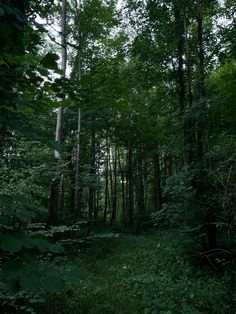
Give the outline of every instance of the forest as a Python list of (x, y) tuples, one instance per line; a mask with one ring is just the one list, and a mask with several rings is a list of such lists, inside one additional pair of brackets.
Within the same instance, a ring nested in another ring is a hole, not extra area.
[(4, 314), (25, 313), (42, 314), (236, 314), (236, 309), (236, 31), (236, 1), (229, 0), (0, 0), (0, 312)]

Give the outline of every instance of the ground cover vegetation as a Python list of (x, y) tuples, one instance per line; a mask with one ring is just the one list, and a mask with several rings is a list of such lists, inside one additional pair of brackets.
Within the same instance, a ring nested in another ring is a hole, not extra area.
[(235, 281), (236, 179), (236, 127), (236, 29), (235, 18), (236, 6), (234, 1), (200, 0), (189, 1), (181, 0), (64, 0), (36, 1), (0, 0), (0, 254), (0, 287), (1, 313), (51, 313), (236, 313)]

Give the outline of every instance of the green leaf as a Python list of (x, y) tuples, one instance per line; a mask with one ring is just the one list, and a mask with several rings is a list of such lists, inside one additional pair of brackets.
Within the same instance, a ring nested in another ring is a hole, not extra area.
[(64, 273), (64, 277), (63, 275), (65, 281), (70, 283), (77, 284), (80, 282), (80, 277), (78, 272), (74, 270), (67, 272)]
[(1, 244), (1, 248), (6, 251), (13, 252), (17, 252), (21, 250), (22, 245), (21, 241), (18, 240), (17, 237), (11, 236), (3, 236), (2, 239)]
[(12, 206), (13, 202), (13, 198), (9, 196), (2, 194), (0, 194), (0, 206), (5, 207), (3, 208), (8, 207)]
[(55, 253), (62, 253), (63, 251), (63, 247), (59, 244), (50, 244), (49, 242), (49, 246), (48, 248), (50, 252)]
[(15, 201), (25, 206), (25, 207), (29, 207), (29, 208), (33, 206), (32, 201), (31, 201), (23, 195), (18, 193), (14, 195), (14, 197)]
[(0, 216), (0, 225), (7, 226), (10, 224), (10, 218), (6, 216)]
[(0, 16), (4, 16), (5, 14), (5, 13), (4, 9), (0, 7)]
[(33, 239), (34, 244), (39, 250), (43, 252), (47, 252), (49, 250), (50, 244), (46, 239), (40, 238), (37, 238)]
[(2, 269), (3, 279), (6, 283), (9, 291), (15, 292), (18, 290), (19, 286), (19, 282), (18, 282), (21, 266), (20, 262), (12, 261), (13, 260), (6, 262)]
[(58, 68), (57, 62), (56, 62), (59, 58), (57, 54), (53, 53), (47, 53), (41, 61), (42, 66), (48, 69), (52, 69), (53, 70)]
[(19, 234), (15, 235), (17, 238), (21, 243), (21, 245), (27, 248), (32, 248), (34, 247), (34, 243), (32, 239), (28, 236), (24, 234)]
[(34, 274), (31, 273), (27, 271), (24, 271), (20, 273), (20, 277), (19, 282), (22, 288), (25, 289), (33, 289), (37, 288), (40, 284), (40, 278)]
[(30, 223), (32, 219), (36, 215), (35, 212), (27, 210), (23, 208), (20, 208), (16, 213), (16, 217), (20, 219), (23, 222)]
[(65, 281), (59, 277), (49, 275), (43, 278), (43, 285), (45, 290), (49, 292), (58, 292), (62, 291), (65, 287)]
[(61, 106), (64, 108), (66, 108), (70, 106), (71, 104), (71, 100), (67, 99), (65, 99), (61, 101)]
[(4, 278), (6, 278), (8, 280), (12, 278), (14, 278), (18, 276), (19, 272), (19, 262), (18, 262), (11, 260), (7, 262), (6, 262), (3, 268), (3, 274)]

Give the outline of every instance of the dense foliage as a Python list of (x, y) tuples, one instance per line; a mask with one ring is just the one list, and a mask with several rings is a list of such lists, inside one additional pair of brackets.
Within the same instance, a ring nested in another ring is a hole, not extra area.
[[(24, 312), (38, 313), (42, 301), (50, 314), (59, 307), (66, 313), (235, 313), (235, 300), (232, 290), (235, 282), (236, 178), (236, 84), (235, 1), (133, 0), (104, 0), (20, 1), (0, 0), (0, 201), (0, 297), (3, 313)], [(107, 267), (103, 263), (102, 246), (105, 250)], [(112, 237), (123, 233), (128, 234), (117, 239)], [(194, 273), (194, 283), (191, 277), (190, 272)], [(157, 246), (161, 237), (161, 249)]]

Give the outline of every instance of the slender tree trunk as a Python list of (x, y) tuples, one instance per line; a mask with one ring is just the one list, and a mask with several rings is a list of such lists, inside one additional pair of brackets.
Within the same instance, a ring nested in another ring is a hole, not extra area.
[(138, 177), (137, 179), (138, 183), (136, 191), (137, 189), (137, 218), (136, 231), (139, 232), (141, 227), (143, 217), (144, 213), (144, 179), (143, 154), (142, 145), (140, 144), (138, 155), (137, 159), (138, 159), (137, 171)]
[[(206, 114), (206, 106), (205, 99), (206, 95), (205, 84), (205, 60), (204, 41), (203, 16), (203, 4), (202, 0), (198, 0), (197, 5), (197, 16), (198, 38), (198, 44), (199, 52), (198, 50), (199, 66), (199, 112), (198, 131), (197, 135), (198, 147), (197, 151), (198, 153), (198, 159), (201, 163), (200, 173), (199, 176), (201, 182), (197, 186), (197, 196), (200, 202), (202, 201), (202, 196), (207, 193), (210, 184), (207, 180), (206, 169), (203, 168), (206, 167), (205, 161), (206, 159), (206, 151), (208, 132), (208, 123)], [(208, 249), (212, 249), (216, 248), (216, 224), (215, 209), (213, 205), (207, 202), (206, 217), (206, 230), (208, 241)]]
[(164, 157), (164, 175), (165, 181), (167, 179), (167, 175), (168, 165), (167, 154), (165, 154)]
[[(66, 77), (67, 60), (67, 56), (66, 35), (66, 26), (67, 4), (67, 0), (62, 0), (61, 17), (61, 59), (62, 77)], [(59, 107), (57, 111), (57, 120), (56, 127), (55, 142), (60, 145), (62, 141), (62, 126), (63, 112), (63, 108)], [(54, 155), (56, 160), (60, 160), (61, 158), (61, 152), (56, 149), (54, 151)]]
[(93, 218), (94, 216), (94, 221), (97, 222), (99, 210), (100, 200), (100, 193), (98, 190), (95, 194), (96, 205), (94, 209), (94, 214)]
[(133, 186), (133, 151), (131, 142), (129, 139), (128, 152), (128, 209), (129, 213), (128, 214), (129, 221), (128, 223), (130, 228), (132, 228), (134, 223), (134, 205)]
[(197, 134), (197, 143), (198, 141), (197, 156), (198, 160), (204, 161), (205, 153), (206, 134), (207, 128), (206, 122), (206, 117), (205, 98), (206, 94), (205, 89), (205, 54), (204, 50), (203, 29), (203, 17), (202, 0), (198, 0), (197, 5), (197, 18), (198, 44), (198, 48), (199, 70), (199, 77), (198, 81), (199, 89), (199, 104), (198, 108), (199, 110), (199, 114)]
[(79, 189), (79, 171), (80, 153), (80, 139), (81, 121), (81, 111), (82, 110), (78, 109), (78, 117), (77, 134), (76, 139), (77, 143), (76, 147), (76, 151), (75, 170), (75, 184), (74, 203), (74, 216), (79, 218), (80, 214), (78, 201)]
[(91, 179), (89, 191), (89, 218), (91, 218), (93, 217), (94, 201), (94, 193), (95, 187), (94, 189), (95, 179), (95, 135), (94, 124), (92, 127), (91, 148), (91, 160), (90, 171)]
[[(191, 163), (194, 159), (194, 138), (195, 128), (191, 118), (188, 113), (188, 115), (184, 119), (184, 130), (185, 144), (184, 142), (185, 150), (185, 162), (190, 165)], [(186, 67), (187, 78), (188, 102), (188, 109), (192, 107), (193, 101), (192, 73), (192, 67), (190, 51), (188, 41), (188, 21), (185, 12), (184, 17), (184, 23), (185, 45)]]
[(111, 224), (112, 224), (116, 221), (117, 209), (117, 145), (115, 145), (115, 149), (113, 159), (113, 169), (114, 179), (113, 192), (112, 190), (113, 195), (112, 200), (112, 205), (113, 203), (112, 209)]
[(90, 174), (91, 180), (89, 190), (89, 224), (88, 235), (90, 235), (92, 227), (92, 221), (94, 212), (95, 202), (95, 186), (94, 188), (95, 180), (95, 176), (96, 172), (95, 165), (95, 136), (94, 121), (92, 121), (91, 140), (91, 155)]
[(65, 177), (66, 176), (62, 175), (61, 180), (60, 196), (60, 208), (63, 209), (64, 209), (65, 203)]
[(159, 154), (156, 154), (154, 157), (153, 161), (154, 165), (154, 202), (155, 210), (160, 210), (162, 206), (162, 200), (161, 183), (161, 176), (160, 165), (160, 161)]
[[(56, 167), (56, 174), (51, 184), (51, 190), (50, 203), (48, 223), (54, 225), (58, 223), (58, 213), (60, 201), (59, 202), (60, 196), (60, 192), (61, 170), (61, 151), (56, 148), (54, 151), (54, 156), (57, 164)], [(62, 0), (61, 15), (61, 56), (62, 64), (61, 62), (62, 73), (62, 77), (66, 77), (67, 59), (66, 34), (66, 26), (67, 4), (67, 0)], [(55, 141), (59, 146), (62, 141), (62, 128), (63, 108), (59, 107), (57, 110), (57, 117), (56, 128)]]
[(177, 82), (178, 90), (179, 104), (180, 120), (183, 126), (182, 128), (183, 140), (183, 149), (182, 158), (184, 163), (187, 162), (188, 157), (187, 140), (188, 134), (192, 131), (188, 129), (189, 125), (186, 122), (185, 114), (186, 102), (186, 92), (184, 66), (184, 58), (185, 42), (187, 39), (185, 36), (185, 23), (184, 12), (185, 10), (184, 5), (185, 5), (182, 1), (178, 1), (175, 7), (174, 11), (175, 15), (176, 32), (177, 38), (177, 55), (178, 61)]
[(112, 209), (110, 215), (110, 224), (112, 220), (113, 207), (114, 203), (113, 199), (114, 195), (114, 191), (113, 187), (114, 189), (113, 180), (113, 173), (111, 161), (111, 156), (112, 158), (111, 153), (109, 149), (109, 168), (110, 184), (110, 193), (111, 207)]
[(177, 78), (178, 88), (179, 102), (179, 106), (181, 115), (181, 119), (184, 111), (185, 103), (185, 91), (184, 74), (183, 67), (184, 63), (183, 59), (184, 47), (184, 26), (182, 13), (183, 9), (181, 4), (177, 4), (174, 10), (175, 16), (177, 40), (177, 45), (178, 65)]
[(148, 167), (147, 164), (148, 166), (147, 160), (144, 160), (143, 176), (144, 188), (144, 211), (146, 211), (148, 202), (148, 198), (149, 192), (148, 194), (149, 188), (148, 175), (149, 175), (148, 171)]
[(119, 171), (121, 179), (122, 193), (122, 213), (124, 225), (125, 225), (125, 215), (126, 211), (125, 196), (125, 179), (124, 170), (122, 169), (121, 162), (121, 156), (119, 148), (118, 149), (118, 159)]
[[(76, 150), (75, 171), (75, 184), (74, 205), (74, 214), (75, 218), (80, 216), (79, 204), (78, 200), (79, 188), (79, 173), (80, 153), (80, 141), (81, 121), (81, 110), (82, 109), (78, 108), (77, 128), (76, 141)], [(82, 60), (81, 56), (82, 52), (82, 48), (81, 41), (82, 37), (81, 32), (81, 25), (79, 17), (79, 12), (81, 9), (81, 1), (79, 0), (80, 1), (75, 0), (76, 13), (77, 21), (77, 25), (79, 37), (79, 47), (77, 51), (76, 61), (78, 62), (78, 68), (77, 70), (78, 72), (77, 75), (79, 83), (81, 79), (81, 66)]]
[(184, 40), (185, 46), (186, 65), (187, 78), (188, 90), (188, 95), (189, 107), (191, 107), (193, 102), (193, 95), (192, 88), (193, 90), (192, 83), (192, 74), (191, 76), (192, 69), (191, 58), (189, 46), (188, 41), (189, 32), (188, 31), (188, 21), (185, 12), (184, 17), (184, 28), (185, 42)]
[(108, 131), (106, 134), (106, 160), (105, 177), (105, 196), (104, 213), (103, 222), (106, 223), (107, 217), (107, 213), (109, 201), (109, 150), (108, 135)]

